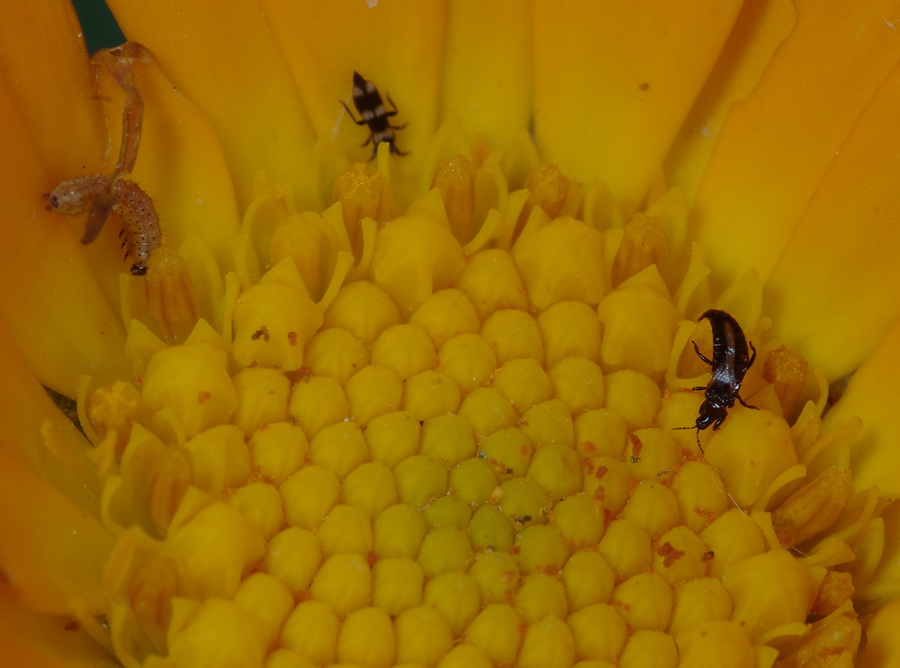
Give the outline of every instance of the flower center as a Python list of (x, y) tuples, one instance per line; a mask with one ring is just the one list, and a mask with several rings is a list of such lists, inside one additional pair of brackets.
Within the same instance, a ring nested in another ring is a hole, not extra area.
[(128, 348), (141, 382), (96, 389), (90, 397), (90, 423), (97, 432), (105, 523), (120, 536), (106, 570), (112, 643), (120, 657), (133, 663), (159, 654), (181, 665), (396, 665), (567, 667), (579, 661), (606, 661), (620, 666), (769, 665), (778, 657), (854, 656), (859, 639), (850, 575), (835, 568), (852, 558), (837, 525), (854, 494), (846, 470), (821, 453), (838, 452), (850, 435), (819, 439), (817, 406), (803, 359), (776, 342), (765, 342), (752, 280), (735, 287), (715, 303), (736, 316), (760, 355), (737, 384), (754, 411), (733, 400), (720, 429), (700, 431), (695, 425), (711, 371), (689, 342), (722, 371), (715, 330), (694, 318), (711, 306), (701, 251), (683, 248), (684, 213), (677, 192), (663, 194), (621, 228), (599, 229), (610, 205), (601, 187), (581, 188), (552, 167), (536, 166), (519, 191), (510, 192), (492, 157), (479, 164), (459, 157), (439, 163), (431, 191), (394, 217), (388, 180), (357, 165), (336, 181), (333, 206), (324, 213), (283, 214), (271, 232), (265, 273), (256, 278), (252, 266), (226, 279), (223, 335), (196, 317), (198, 297), (183, 260), (169, 249), (154, 250), (147, 273), (148, 319), (132, 329)]

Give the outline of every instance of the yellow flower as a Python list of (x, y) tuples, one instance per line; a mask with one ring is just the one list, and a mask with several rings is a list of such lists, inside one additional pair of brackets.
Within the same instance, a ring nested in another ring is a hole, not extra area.
[[(570, 0), (291, 2), (196, 3), (114, 0), (110, 5), (132, 45), (87, 58), (72, 8), (41, 0), (8, 7), (0, 27), (2, 242), (0, 269), (0, 482), (1, 654), (8, 665), (87, 666), (581, 666), (880, 666), (900, 663), (897, 476), (898, 321), (900, 131), (899, 3), (593, 3)], [(361, 101), (366, 80), (376, 86), (391, 117)], [(123, 262), (117, 234), (123, 228), (131, 259)]]

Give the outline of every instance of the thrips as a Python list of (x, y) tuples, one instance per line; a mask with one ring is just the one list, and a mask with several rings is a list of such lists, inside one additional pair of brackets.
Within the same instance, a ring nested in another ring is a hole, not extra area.
[(403, 129), (407, 125), (394, 126), (390, 124), (390, 118), (398, 113), (396, 106), (388, 94), (387, 98), (393, 108), (390, 112), (386, 110), (380, 94), (375, 85), (354, 71), (353, 103), (361, 116), (361, 120), (357, 120), (347, 105), (341, 100), (340, 102), (357, 125), (367, 125), (370, 132), (369, 138), (361, 146), (365, 146), (372, 142), (373, 146), (372, 158), (376, 157), (378, 144), (384, 142), (388, 143), (391, 153), (402, 156), (408, 153), (399, 150), (395, 144), (395, 130)]

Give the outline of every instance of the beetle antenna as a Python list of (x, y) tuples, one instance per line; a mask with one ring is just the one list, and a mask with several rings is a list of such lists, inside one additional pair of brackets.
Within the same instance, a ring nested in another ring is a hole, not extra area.
[(700, 442), (699, 437), (700, 428), (695, 426), (688, 426), (684, 427), (675, 427), (671, 429), (676, 430), (681, 430), (696, 429), (696, 438), (698, 447), (701, 453), (705, 455), (705, 452)]

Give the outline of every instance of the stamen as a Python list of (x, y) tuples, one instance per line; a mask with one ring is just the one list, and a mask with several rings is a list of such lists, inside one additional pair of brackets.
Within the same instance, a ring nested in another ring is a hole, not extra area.
[(524, 186), (529, 192), (528, 202), (523, 210), (520, 222), (526, 219), (534, 207), (541, 207), (549, 218), (556, 218), (562, 210), (569, 192), (570, 183), (568, 178), (554, 165), (541, 164), (531, 171), (526, 178)]
[(176, 343), (185, 340), (197, 321), (196, 291), (190, 278), (186, 262), (181, 255), (168, 248), (158, 248), (152, 255), (148, 264), (149, 274), (146, 283), (147, 299), (151, 315), (162, 330), (167, 342)]
[(332, 193), (332, 201), (341, 203), (344, 223), (354, 256), (360, 258), (362, 246), (359, 224), (365, 218), (370, 218), (378, 222), (384, 189), (384, 179), (380, 173), (370, 173), (362, 163), (355, 163), (352, 168), (336, 178)]
[(132, 384), (119, 381), (111, 386), (99, 388), (92, 393), (89, 404), (89, 420), (102, 439), (110, 432), (115, 431), (115, 452), (120, 458), (131, 434), (131, 428), (134, 421), (143, 416), (145, 409), (141, 395)]
[(455, 237), (465, 243), (472, 239), (474, 235), (475, 185), (476, 166), (462, 155), (457, 155), (451, 158), (438, 161), (431, 187), (437, 188), (441, 195), (451, 228)]
[(772, 515), (773, 526), (778, 534), (781, 542), (787, 547), (801, 543), (829, 528), (841, 515), (854, 492), (849, 470), (830, 467), (814, 479), (792, 494)]
[(783, 345), (768, 353), (763, 370), (763, 377), (774, 386), (774, 390), (785, 416), (793, 416), (796, 409), (805, 384), (808, 366), (807, 361), (794, 351)]
[(624, 229), (624, 233), (614, 260), (612, 270), (613, 283), (618, 284), (652, 265), (661, 269), (664, 267), (669, 255), (669, 244), (668, 239), (659, 221), (641, 213), (637, 213), (629, 220)]

